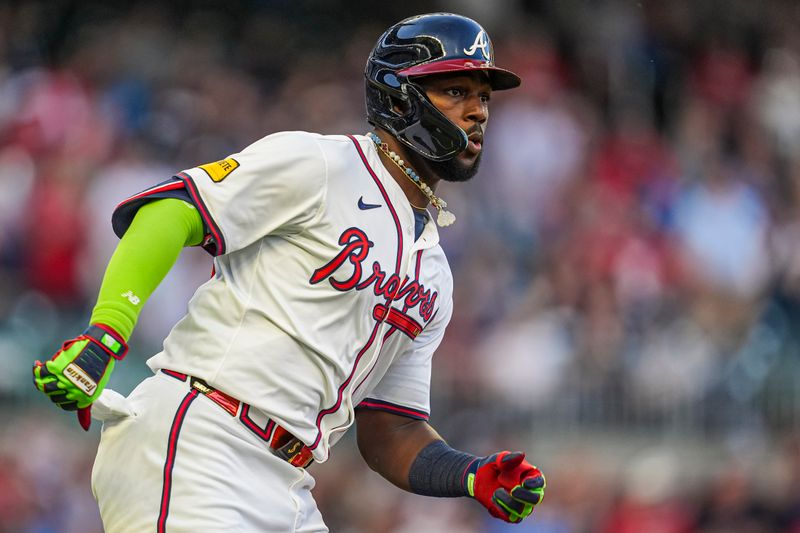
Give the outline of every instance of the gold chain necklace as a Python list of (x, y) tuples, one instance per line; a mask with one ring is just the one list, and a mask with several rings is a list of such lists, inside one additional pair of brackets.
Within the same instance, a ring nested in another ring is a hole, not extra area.
[(366, 135), (403, 173), (406, 176), (417, 186), (428, 199), (431, 204), (437, 209), (438, 213), (436, 221), (439, 226), (443, 227), (448, 226), (454, 223), (456, 219), (454, 214), (446, 210), (447, 204), (443, 199), (435, 195), (432, 189), (425, 183), (421, 179), (415, 171), (410, 167), (393, 151), (389, 150), (388, 145), (381, 140), (374, 132), (368, 132)]

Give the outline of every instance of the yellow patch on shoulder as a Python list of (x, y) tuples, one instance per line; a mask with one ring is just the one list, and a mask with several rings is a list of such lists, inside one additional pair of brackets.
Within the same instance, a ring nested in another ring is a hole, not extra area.
[(239, 162), (232, 158), (228, 158), (226, 159), (198, 166), (205, 171), (214, 182), (220, 182), (226, 178), (229, 174), (239, 167)]

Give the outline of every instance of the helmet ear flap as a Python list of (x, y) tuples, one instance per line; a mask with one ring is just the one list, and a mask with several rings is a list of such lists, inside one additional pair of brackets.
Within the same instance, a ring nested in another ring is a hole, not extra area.
[(404, 99), (391, 95), (387, 95), (391, 106), (390, 109), (397, 114), (398, 117), (403, 117), (407, 115), (412, 112), (412, 107), (408, 99)]
[(404, 82), (404, 96), (401, 96), (384, 91), (367, 83), (367, 103), (373, 110), (382, 109), (380, 115), (368, 114), (368, 122), (389, 132), (402, 143), (426, 158), (435, 161), (442, 161), (451, 159), (468, 147), (468, 141), (466, 133), (452, 122), (430, 102), (421, 87), (411, 82)]
[(407, 104), (410, 110), (404, 117), (405, 123), (396, 129), (397, 137), (400, 141), (428, 159), (435, 161), (444, 161), (452, 158), (467, 148), (468, 140), (466, 133), (452, 122), (430, 102), (421, 87), (413, 83), (406, 83), (406, 91), (408, 95)]

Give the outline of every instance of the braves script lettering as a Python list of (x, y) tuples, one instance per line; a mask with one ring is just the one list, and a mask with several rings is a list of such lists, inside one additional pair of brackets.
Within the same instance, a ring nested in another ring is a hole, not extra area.
[[(343, 291), (368, 289), (371, 285), (374, 295), (396, 301), (404, 298), (405, 311), (419, 306), (420, 316), (427, 322), (432, 317), (438, 293), (426, 288), (416, 280), (410, 280), (407, 275), (402, 281), (396, 273), (388, 274), (376, 260), (372, 264), (371, 273), (362, 278), (364, 272), (363, 263), (370, 249), (374, 244), (363, 231), (357, 228), (349, 228), (343, 232), (338, 241), (343, 248), (332, 260), (315, 271), (309, 280), (311, 284), (316, 284), (328, 279), (331, 285), (338, 290)], [(331, 276), (348, 260), (353, 266), (353, 273), (345, 279), (336, 279)]]
[(360, 279), (362, 271), (362, 263), (366, 257), (370, 248), (374, 245), (367, 237), (363, 231), (357, 228), (349, 228), (343, 232), (339, 239), (338, 243), (344, 247), (341, 252), (328, 263), (315, 271), (310, 279), (310, 284), (316, 284), (331, 276), (348, 259), (355, 268), (350, 278), (341, 281), (333, 279), (330, 280), (331, 285), (338, 290), (345, 291), (353, 289)]

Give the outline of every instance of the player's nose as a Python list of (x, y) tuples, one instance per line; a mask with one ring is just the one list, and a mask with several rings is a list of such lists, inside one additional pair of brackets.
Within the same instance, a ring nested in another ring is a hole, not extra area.
[(467, 100), (465, 111), (465, 117), (468, 121), (483, 124), (488, 120), (488, 103), (481, 98), (480, 96), (476, 95)]

